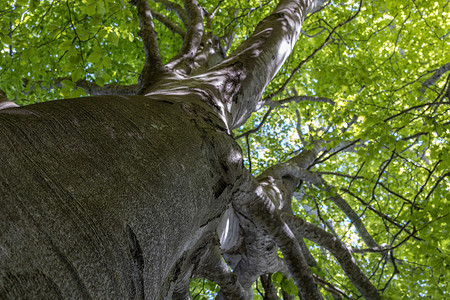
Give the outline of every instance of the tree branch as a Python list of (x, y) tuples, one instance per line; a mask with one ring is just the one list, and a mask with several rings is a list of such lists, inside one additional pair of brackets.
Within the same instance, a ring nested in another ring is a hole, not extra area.
[[(269, 168), (262, 173), (258, 178), (262, 185), (267, 181), (263, 191), (257, 193), (260, 195), (263, 193), (269, 198), (265, 200), (264, 195), (257, 201), (264, 201), (265, 208), (261, 203), (258, 204), (253, 200), (249, 210), (255, 209), (252, 215), (253, 220), (257, 220), (259, 214), (263, 219), (263, 213), (255, 210), (261, 209), (266, 210), (264, 214), (265, 219), (260, 222), (266, 222), (264, 226), (272, 226), (275, 222), (278, 229), (271, 231), (267, 230), (273, 234), (275, 239), (282, 250), (286, 259), (289, 255), (298, 258), (299, 254), (284, 252), (282, 248), (283, 243), (287, 243), (285, 239), (280, 240), (277, 236), (286, 224), (271, 221), (267, 216), (268, 209), (272, 215), (276, 215), (274, 203), (277, 203), (277, 199), (272, 200), (270, 197), (277, 197), (267, 192), (270, 188), (270, 181), (274, 186), (273, 190), (281, 194), (289, 195), (289, 191), (277, 184), (277, 180), (292, 179), (296, 178), (297, 181), (308, 179), (319, 185), (324, 185), (327, 190), (331, 189), (318, 175), (304, 169), (312, 165), (317, 155), (322, 149), (317, 141), (312, 150), (308, 150), (304, 151), (297, 156), (284, 163)], [(367, 299), (379, 299), (379, 295), (376, 289), (362, 272), (356, 264), (349, 250), (334, 236), (322, 230), (326, 236), (326, 242), (319, 239), (321, 245), (325, 243), (334, 256), (335, 255), (352, 282)], [(317, 233), (313, 232), (309, 235), (302, 232), (300, 234), (296, 234), (297, 240), (304, 238), (317, 242)], [(304, 230), (303, 224), (288, 223), (288, 226), (282, 234), (287, 235), (291, 226), (296, 226)], [(355, 223), (362, 222), (353, 210), (350, 207), (352, 221), (356, 219)], [(338, 202), (340, 207), (349, 208), (348, 203), (334, 200)], [(285, 216), (295, 217), (288, 213), (281, 213), (282, 217), (286, 222)], [(292, 266), (292, 261), (287, 262), (289, 268), (293, 273)], [(307, 261), (302, 253), (301, 260)], [(374, 245), (378, 246), (373, 240), (370, 235)], [(302, 266), (300, 261), (297, 266)], [(366, 236), (363, 239), (369, 240)], [(265, 182), (264, 178), (268, 178)], [(271, 200), (271, 203), (266, 202)], [(361, 227), (358, 226), (362, 232)]]
[(4, 91), (0, 89), (0, 110), (8, 108), (9, 108), (19, 107), (20, 106), (13, 102), (8, 99), (5, 92)]
[(308, 96), (304, 95), (302, 96), (298, 96), (292, 97), (277, 101), (274, 101), (270, 98), (268, 98), (264, 99), (262, 105), (266, 105), (270, 107), (274, 107), (282, 105), (293, 102), (297, 103), (306, 101), (313, 102), (319, 102), (328, 103), (332, 105), (336, 105), (334, 101), (328, 98), (313, 96)]
[[(343, 198), (337, 193), (329, 198), (344, 212), (344, 213), (351, 221), (355, 228), (366, 245), (372, 248), (379, 247), (378, 243), (376, 242), (367, 230), (364, 224), (361, 219), (351, 207), (344, 198)], [(331, 192), (334, 187), (330, 185), (323, 181), (326, 187), (326, 190)]]
[(168, 11), (172, 11), (176, 13), (176, 14), (182, 22), (186, 29), (189, 25), (189, 21), (185, 11), (184, 8), (180, 5), (174, 2), (167, 0), (154, 0), (154, 2), (161, 3)]
[(219, 0), (219, 1), (215, 7), (212, 11), (213, 12), (209, 13), (209, 17), (213, 18), (218, 10), (219, 10), (220, 6), (224, 0)]
[(299, 217), (286, 213), (282, 213), (282, 217), (293, 231), (297, 238), (305, 238), (327, 249), (338, 261), (342, 268), (353, 284), (366, 299), (381, 299), (377, 290), (357, 265), (349, 249), (339, 240), (336, 237), (320, 228), (305, 221)]
[[(330, 193), (330, 198), (342, 211), (351, 221), (359, 234), (368, 247), (373, 248), (380, 246), (377, 243), (369, 233), (361, 219), (346, 201), (336, 192), (334, 187), (330, 185), (317, 173), (306, 170), (313, 164), (310, 160), (308, 164), (305, 164), (306, 160), (301, 157), (305, 155), (302, 151), (302, 153), (284, 163), (278, 164), (271, 167), (264, 171), (259, 177), (260, 178), (268, 176), (272, 176), (275, 178), (282, 178), (288, 176), (295, 178), (299, 181), (305, 181), (315, 185), (329, 193)], [(318, 146), (319, 142), (316, 142), (315, 151), (316, 155), (309, 158), (314, 160), (318, 152), (324, 148)]]
[(148, 0), (133, 0), (129, 2), (137, 7), (139, 20), (141, 29), (139, 34), (142, 38), (145, 57), (145, 61), (143, 69), (139, 77), (139, 84), (138, 82), (139, 89), (138, 93), (143, 93), (146, 87), (155, 75), (163, 72), (163, 66), (160, 55), (157, 42), (157, 34), (154, 29), (153, 19)]
[[(320, 164), (324, 162), (334, 156), (343, 151), (346, 152), (350, 152), (354, 151), (354, 147), (360, 140), (358, 139), (354, 141), (346, 141), (342, 142), (333, 148), (327, 151), (326, 151), (320, 156), (317, 159), (314, 163), (314, 165)], [(327, 153), (332, 152), (328, 156), (324, 157)]]
[(282, 252), (289, 270), (295, 281), (299, 289), (299, 295), (301, 299), (323, 299), (316, 285), (300, 247), (293, 234), (285, 222), (280, 217), (274, 205), (258, 182), (257, 182), (248, 174), (249, 179), (246, 183), (247, 186), (241, 186), (239, 191), (233, 201), (234, 207), (238, 207), (240, 213), (248, 216), (259, 226), (265, 229), (272, 237), (280, 248)]
[(249, 136), (248, 135), (244, 136), (246, 137), (247, 153), (248, 160), (249, 166), (249, 170), (251, 174), (252, 172), (252, 168), (251, 151), (249, 139)]
[(378, 247), (374, 248), (365, 248), (367, 249), (352, 248), (351, 251), (353, 253), (380, 253), (390, 251), (394, 248), (386, 244), (383, 244)]
[(235, 137), (235, 140), (237, 140), (244, 137), (248, 137), (249, 135), (257, 132), (267, 120), (268, 117), (273, 109), (271, 106), (263, 117), (262, 121), (261, 121), (257, 127), (250, 130)]
[(220, 293), (224, 294), (229, 299), (233, 299), (242, 300), (246, 299), (245, 291), (237, 280), (236, 275), (231, 272), (228, 267), (223, 260), (219, 249), (217, 246), (213, 246), (208, 252), (198, 265), (198, 269), (194, 271), (194, 275), (203, 277), (215, 282), (221, 287)]
[(374, 240), (367, 230), (364, 224), (361, 219), (346, 201), (336, 192), (334, 187), (330, 185), (318, 174), (292, 164), (281, 164), (278, 168), (277, 172), (280, 177), (288, 175), (294, 176), (299, 179), (313, 184), (329, 193), (330, 193), (330, 198), (346, 216), (350, 219), (352, 223), (355, 227), (360, 236), (367, 246), (371, 248), (379, 247), (378, 243)]
[[(314, 57), (316, 53), (320, 51), (329, 41), (336, 30), (341, 27), (353, 20), (359, 13), (361, 9), (362, 5), (362, 0), (360, 0), (359, 6), (358, 9), (354, 15), (353, 15), (345, 21), (339, 24), (333, 28), (323, 43), (317, 48), (305, 59), (295, 68), (292, 71), (290, 76), (283, 84), (278, 90), (268, 96), (269, 99), (271, 99), (278, 95), (285, 89), (287, 85), (293, 78), (295, 73), (307, 62)], [(313, 9), (318, 10), (318, 6)]]
[(440, 102), (435, 102), (422, 104), (411, 107), (400, 112), (383, 120), (383, 122), (386, 122), (395, 118), (410, 111), (420, 108), (428, 106), (433, 106), (445, 104), (450, 105), (450, 102), (448, 101), (442, 101)]
[(268, 275), (261, 275), (260, 277), (262, 286), (263, 286), (265, 293), (265, 297), (262, 299), (267, 300), (276, 300), (280, 299), (278, 298), (276, 290), (274, 286), (271, 278), (271, 274), (266, 274)]
[[(226, 260), (233, 269), (233, 271), (238, 277), (240, 283), (244, 290), (251, 294), (251, 288), (253, 283), (263, 274), (279, 272), (288, 273), (287, 267), (283, 260), (278, 257), (278, 249), (274, 240), (269, 235), (246, 216), (238, 212), (236, 215), (240, 229), (238, 234), (242, 233), (241, 237), (234, 237), (234, 240), (237, 242), (232, 248), (226, 247), (228, 250), (221, 248), (222, 252), (226, 256)], [(231, 218), (227, 218), (226, 224), (231, 228), (235, 226), (231, 224), (233, 221), (233, 215), (229, 214)], [(228, 240), (231, 241), (233, 237), (229, 236)], [(227, 241), (226, 237), (221, 239)]]
[(322, 30), (312, 35), (311, 35), (306, 32), (302, 30), (301, 31), (302, 34), (309, 38), (313, 38), (318, 36), (324, 32), (324, 31), (328, 31), (329, 33), (329, 29), (325, 27), (320, 26), (317, 28), (321, 28)]
[(426, 88), (427, 88), (435, 84), (439, 79), (439, 78), (447, 72), (450, 71), (450, 62), (448, 63), (447, 63), (435, 71), (433, 75), (427, 80), (422, 84), (422, 88), (421, 92), (424, 93)]
[(166, 65), (170, 69), (180, 69), (184, 70), (188, 75), (193, 69), (193, 62), (198, 50), (201, 43), (204, 30), (204, 21), (201, 9), (198, 4), (196, 0), (184, 0), (183, 2), (186, 10), (189, 21), (188, 29), (181, 48), (178, 54)]
[(438, 186), (442, 180), (446, 177), (450, 177), (450, 172), (448, 172), (446, 173), (441, 176), (440, 177), (436, 182), (435, 184), (427, 195), (425, 199), (426, 200), (428, 200), (430, 196), (431, 196), (434, 191)]
[(183, 39), (185, 37), (186, 33), (186, 31), (182, 29), (179, 25), (171, 20), (163, 14), (152, 8), (150, 8), (150, 10), (154, 18), (169, 29), (171, 31), (176, 34), (180, 35)]
[(352, 299), (347, 295), (340, 289), (336, 287), (330, 283), (319, 277), (318, 275), (314, 274), (313, 275), (313, 276), (316, 282), (320, 285), (326, 290), (331, 293), (335, 296), (339, 298), (336, 299), (346, 298), (344, 299)]
[[(226, 82), (218, 84), (225, 92), (234, 91), (231, 95), (224, 100), (229, 126), (232, 129), (239, 127), (259, 106), (259, 102), (265, 88), (281, 67), (291, 52), (297, 40), (304, 18), (314, 8), (323, 4), (326, 0), (299, 1), (291, 0), (281, 0), (273, 12), (259, 23), (252, 35), (245, 41), (226, 59), (210, 70), (209, 74), (225, 70), (229, 75)], [(210, 76), (207, 72), (204, 76)]]
[[(75, 84), (74, 88), (82, 88), (87, 94), (92, 95), (135, 95), (137, 91), (137, 85), (122, 85), (114, 83), (101, 86), (93, 82), (85, 80), (78, 80)], [(53, 85), (46, 87), (42, 81), (31, 82), (27, 79), (23, 79), (24, 86), (32, 85), (28, 89), (34, 89), (34, 85), (37, 84), (39, 88), (45, 90), (49, 90), (53, 89), (57, 87), (63, 88), (62, 82), (66, 80), (71, 81), (71, 77), (62, 77), (55, 79)]]

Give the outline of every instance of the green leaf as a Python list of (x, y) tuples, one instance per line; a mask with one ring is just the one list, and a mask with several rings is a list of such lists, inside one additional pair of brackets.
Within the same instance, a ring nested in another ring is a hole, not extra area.
[(81, 68), (76, 68), (72, 73), (71, 77), (73, 82), (79, 81), (78, 80), (83, 78), (84, 74), (84, 70)]
[(111, 66), (111, 58), (108, 56), (106, 56), (103, 60), (103, 66), (106, 68), (110, 68)]
[(100, 77), (98, 77), (95, 79), (95, 83), (99, 85), (99, 86), (103, 86), (105, 83), (105, 82), (104, 78)]
[(281, 287), (282, 285), (283, 290), (291, 295), (297, 295), (298, 293), (298, 289), (293, 280), (292, 279), (286, 280), (286, 279), (281, 282)]
[(77, 29), (77, 33), (79, 37), (81, 40), (85, 40), (89, 39), (90, 35), (91, 35), (91, 31), (87, 29)]
[(65, 41), (64, 41), (58, 46), (58, 50), (59, 49), (63, 51), (66, 51), (73, 47), (72, 42), (73, 41), (67, 40)]
[(88, 60), (89, 61), (93, 63), (97, 63), (100, 62), (100, 61), (102, 57), (102, 53), (99, 51), (95, 51), (93, 52), (89, 55)]
[(30, 9), (36, 9), (39, 5), (40, 4), (40, 0), (31, 0), (30, 3)]
[(280, 283), (282, 281), (283, 277), (282, 273), (278, 272), (277, 272), (272, 275), (272, 279), (274, 283)]
[(11, 42), (11, 41), (10, 37), (2, 33), (0, 33), (0, 41), (4, 44), (10, 44)]
[(29, 1), (30, 0), (16, 0), (16, 2), (18, 5), (22, 5), (23, 6), (28, 5)]
[(62, 84), (64, 88), (69, 89), (73, 89), (75, 87), (75, 83), (71, 82), (73, 81), (66, 80), (64, 80), (60, 83)]

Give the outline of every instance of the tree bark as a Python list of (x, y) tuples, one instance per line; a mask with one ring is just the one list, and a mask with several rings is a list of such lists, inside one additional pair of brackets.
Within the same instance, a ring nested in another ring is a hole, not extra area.
[(0, 225), (0, 298), (37, 297), (53, 295), (64, 298), (169, 298), (178, 280), (183, 278), (192, 255), (204, 246), (215, 231), (220, 217), (230, 200), (233, 190), (238, 185), (242, 164), (240, 150), (226, 131), (224, 126), (208, 107), (192, 98), (190, 102), (163, 101), (137, 96), (106, 96), (50, 102), (21, 108), (0, 110), (0, 152), (2, 164), (0, 198), (2, 210), (2, 221)]

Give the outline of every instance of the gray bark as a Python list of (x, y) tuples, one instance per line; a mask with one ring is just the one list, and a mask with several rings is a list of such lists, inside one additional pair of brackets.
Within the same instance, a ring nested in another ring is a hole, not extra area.
[(215, 115), (203, 104), (195, 102), (168, 102), (136, 96), (123, 97), (107, 96), (50, 102), (21, 108), (0, 110), (0, 152), (2, 164), (0, 175), (2, 218), (0, 225), (0, 299), (13, 299), (25, 297), (94, 298), (169, 298), (178, 280), (182, 279), (192, 255), (200, 250), (215, 233), (220, 216), (226, 208), (242, 167), (239, 149)]

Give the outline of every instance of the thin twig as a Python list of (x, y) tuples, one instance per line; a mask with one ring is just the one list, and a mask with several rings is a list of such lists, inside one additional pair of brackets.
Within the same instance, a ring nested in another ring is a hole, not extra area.
[(249, 136), (248, 135), (244, 136), (246, 137), (247, 151), (248, 158), (249, 168), (250, 173), (252, 174), (252, 167), (251, 154), (250, 150), (251, 152), (249, 140)]
[(450, 103), (449, 101), (443, 101), (439, 102), (428, 103), (417, 105), (402, 111), (394, 115), (389, 117), (382, 121), (386, 122), (395, 118), (412, 110), (414, 110), (422, 107), (440, 105), (445, 104), (449, 105)]
[(273, 101), (271, 98), (267, 98), (261, 101), (264, 103), (261, 105), (266, 105), (271, 107), (275, 107), (283, 105), (288, 103), (295, 102), (297, 103), (306, 101), (311, 102), (319, 102), (328, 103), (332, 105), (336, 105), (334, 101), (328, 98), (323, 97), (311, 96), (301, 95), (303, 96), (296, 96), (277, 101)]
[(254, 133), (258, 131), (263, 125), (266, 121), (268, 117), (273, 109), (274, 108), (270, 107), (264, 116), (262, 120), (259, 125), (255, 128), (248, 131), (235, 137), (235, 140), (237, 140), (244, 137)]

